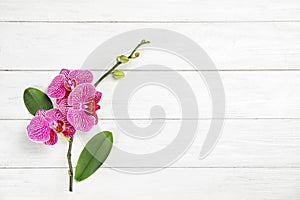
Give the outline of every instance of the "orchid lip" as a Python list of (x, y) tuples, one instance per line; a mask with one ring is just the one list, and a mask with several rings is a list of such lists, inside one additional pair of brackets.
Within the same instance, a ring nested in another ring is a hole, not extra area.
[(50, 125), (50, 129), (51, 127), (56, 133), (60, 133), (64, 131), (66, 127), (66, 125), (64, 121), (60, 120), (55, 120), (57, 121), (53, 121)]
[(72, 106), (68, 106), (68, 107), (72, 107), (74, 109), (78, 110), (83, 111), (87, 114), (91, 115), (95, 115), (97, 108), (99, 107), (96, 102), (94, 98), (89, 99), (87, 102), (84, 103), (80, 103), (74, 104)]
[(78, 84), (76, 80), (75, 79), (71, 79), (67, 78), (68, 79), (64, 82), (64, 86), (67, 91), (70, 91), (74, 89), (77, 85)]
[(90, 98), (83, 106), (84, 112), (87, 114), (91, 115), (95, 115), (97, 108), (98, 107), (96, 102), (95, 99), (96, 98)]
[(95, 103), (95, 101), (94, 100), (90, 100), (84, 104), (84, 109), (85, 113), (92, 115), (96, 114), (95, 113), (95, 106), (96, 108)]

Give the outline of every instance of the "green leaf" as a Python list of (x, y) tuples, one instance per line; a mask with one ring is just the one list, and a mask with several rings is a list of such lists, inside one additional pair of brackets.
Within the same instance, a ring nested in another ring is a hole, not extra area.
[(48, 110), (53, 108), (53, 105), (49, 97), (43, 92), (35, 88), (29, 87), (24, 91), (23, 98), (25, 105), (29, 112), (33, 115), (39, 110), (43, 109), (44, 110)]
[(111, 132), (107, 131), (104, 131), (97, 134), (90, 139), (82, 151), (79, 158), (76, 166), (75, 175), (75, 180), (77, 181), (81, 181), (87, 178), (95, 172), (104, 162), (108, 156), (111, 150), (113, 142), (113, 136)]

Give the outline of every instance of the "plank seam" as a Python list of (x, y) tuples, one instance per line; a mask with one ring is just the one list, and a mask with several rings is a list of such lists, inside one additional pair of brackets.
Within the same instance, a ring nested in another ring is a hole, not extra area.
[[(137, 120), (135, 121), (142, 120), (166, 120), (170, 121), (175, 120), (173, 121), (180, 120), (300, 120), (300, 118), (296, 118), (296, 117), (294, 118), (102, 118), (98, 120), (102, 120), (112, 121), (119, 120)], [(2, 118), (0, 121), (24, 121), (31, 120), (31, 118)]]
[(212, 23), (210, 24), (215, 24), (220, 23), (218, 24), (243, 23), (295, 23), (299, 23), (300, 21), (300, 20), (296, 19), (297, 20), (210, 20), (196, 20), (192, 21), (184, 20), (168, 20), (166, 21), (146, 20), (102, 20), (104, 21), (98, 20), (86, 20), (82, 21), (78, 20), (47, 20), (49, 21), (43, 20), (0, 20), (0, 23), (67, 23), (94, 24), (106, 24), (104, 23), (111, 24), (117, 23), (120, 24), (126, 24), (130, 23), (135, 24), (141, 23), (146, 24), (162, 24), (173, 23), (178, 24), (176, 23), (187, 24), (207, 24)]
[[(152, 169), (300, 169), (300, 166), (219, 166), (203, 167), (199, 166), (201, 167), (118, 167), (118, 168), (137, 169), (149, 168)], [(0, 167), (0, 170), (9, 170), (22, 169), (26, 170), (35, 169), (68, 169), (68, 167)], [(109, 169), (113, 169), (117, 167), (100, 167), (102, 168)], [(73, 167), (74, 169), (76, 168), (74, 167)]]
[[(170, 72), (174, 71), (179, 72), (295, 72), (300, 71), (300, 69), (293, 68), (281, 69), (270, 69), (264, 68), (266, 69), (261, 68), (263, 69), (222, 69), (210, 70), (206, 69), (200, 70), (202, 69), (197, 70), (193, 69), (182, 69), (166, 70), (162, 70), (142, 69), (122, 69), (122, 71), (142, 72)], [(61, 70), (45, 69), (0, 69), (0, 72), (58, 72)], [(95, 72), (105, 72), (109, 70), (101, 69), (90, 69), (90, 71)]]

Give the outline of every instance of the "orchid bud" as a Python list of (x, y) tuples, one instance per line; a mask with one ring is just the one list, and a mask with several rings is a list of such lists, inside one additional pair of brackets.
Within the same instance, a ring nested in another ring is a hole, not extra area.
[(125, 75), (123, 71), (119, 70), (115, 70), (112, 74), (115, 79), (122, 79)]
[(140, 56), (140, 53), (139, 52), (135, 52), (134, 56), (131, 58), (136, 58)]
[(119, 56), (118, 56), (116, 60), (118, 61), (116, 62), (121, 62), (123, 64), (128, 62), (129, 60), (129, 58), (127, 56), (123, 55)]

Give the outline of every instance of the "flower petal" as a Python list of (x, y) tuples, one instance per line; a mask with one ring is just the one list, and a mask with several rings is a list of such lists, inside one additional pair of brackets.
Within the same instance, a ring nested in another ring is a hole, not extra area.
[(50, 136), (49, 140), (45, 141), (44, 144), (49, 145), (53, 145), (57, 143), (58, 139), (58, 137), (56, 133), (52, 130), (50, 132)]
[(71, 107), (72, 106), (79, 103), (84, 103), (91, 98), (93, 98), (95, 94), (96, 90), (94, 86), (92, 84), (88, 83), (83, 83), (74, 88), (70, 94), (68, 98), (68, 103)]
[(75, 129), (80, 131), (85, 132), (89, 131), (96, 123), (96, 120), (94, 116), (86, 114), (84, 111), (78, 110), (70, 109), (67, 114), (67, 118), (70, 123)]
[(72, 81), (72, 79), (76, 80), (77, 84), (86, 83), (91, 83), (93, 80), (93, 74), (88, 70), (74, 70), (73, 72), (72, 70), (68, 76)]
[(36, 116), (45, 116), (46, 110), (38, 110), (35, 115)]
[(72, 126), (68, 126), (70, 127), (67, 127), (65, 131), (62, 132), (64, 136), (69, 137), (67, 138), (71, 138), (73, 135), (74, 137), (74, 135), (76, 131), (74, 127)]
[(65, 99), (63, 99), (59, 102), (58, 107), (59, 105), (59, 110), (61, 111), (63, 115), (66, 115), (68, 110), (69, 110), (70, 106), (69, 108), (68, 103), (67, 101), (69, 100)]
[(52, 109), (47, 111), (46, 112), (45, 116), (48, 121), (49, 122), (59, 120), (61, 120), (65, 122), (66, 120), (66, 118), (59, 109), (55, 108)]
[(98, 91), (96, 91), (95, 96), (95, 103), (97, 104), (100, 100), (102, 96), (102, 93)]
[(60, 98), (56, 99), (56, 104), (60, 104), (60, 103), (63, 99), (67, 99), (70, 93), (70, 91), (66, 90), (65, 95), (63, 98)]
[(65, 76), (63, 75), (59, 75), (55, 77), (50, 84), (47, 91), (48, 96), (52, 98), (63, 98), (65, 95), (66, 91), (64, 86)]
[(94, 118), (95, 116), (95, 125), (98, 124), (98, 116), (95, 112)]
[(45, 117), (39, 116), (35, 116), (31, 121), (29, 125), (27, 126), (27, 130), (28, 136), (31, 140), (36, 141), (41, 141), (43, 142), (49, 140), (50, 136), (50, 128), (49, 123), (43, 118)]
[(70, 71), (71, 70), (65, 69), (63, 68), (60, 72), (59, 74), (64, 75), (66, 77), (69, 75)]

